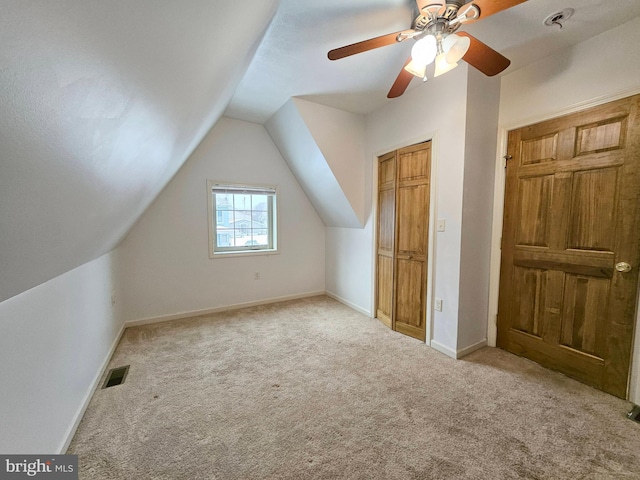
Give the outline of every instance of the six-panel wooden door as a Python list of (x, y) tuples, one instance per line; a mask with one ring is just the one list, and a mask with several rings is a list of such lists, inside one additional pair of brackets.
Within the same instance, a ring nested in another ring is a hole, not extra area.
[(392, 152), (379, 158), (378, 232), (376, 313), (378, 318), (393, 329), (410, 336), (426, 341), (426, 285), (430, 188), (430, 173), (431, 143), (427, 142)]
[(498, 321), (498, 346), (516, 354), (521, 355), (620, 397), (626, 397), (634, 326), (639, 267), (640, 223), (640, 141), (639, 116), (640, 95), (509, 132), (507, 166)]

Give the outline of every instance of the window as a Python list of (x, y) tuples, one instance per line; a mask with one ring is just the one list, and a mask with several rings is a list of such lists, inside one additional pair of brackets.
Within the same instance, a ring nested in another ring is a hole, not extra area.
[(243, 253), (261, 251), (276, 252), (276, 189), (272, 187), (224, 184), (208, 180), (207, 187), (209, 198), (209, 220), (210, 224), (209, 233), (210, 242), (209, 249), (211, 258), (218, 254)]

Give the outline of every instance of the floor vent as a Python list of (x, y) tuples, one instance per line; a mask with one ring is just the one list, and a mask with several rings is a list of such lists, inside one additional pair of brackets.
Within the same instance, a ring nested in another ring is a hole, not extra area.
[(633, 407), (633, 408), (627, 415), (628, 418), (635, 421), (636, 422), (640, 423), (640, 406), (637, 405)]
[(122, 384), (125, 380), (130, 366), (128, 364), (127, 366), (114, 368), (110, 370), (108, 374), (105, 382), (102, 388), (107, 388), (118, 385)]

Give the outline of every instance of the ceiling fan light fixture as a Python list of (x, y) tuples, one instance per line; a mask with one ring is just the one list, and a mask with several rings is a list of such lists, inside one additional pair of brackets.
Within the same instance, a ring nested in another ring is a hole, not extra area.
[(438, 52), (437, 39), (432, 35), (428, 35), (416, 41), (416, 42), (412, 48), (411, 53), (412, 61), (416, 62), (420, 65), (426, 66), (433, 62)]
[[(329, 60), (336, 60), (411, 39), (415, 42), (411, 51), (411, 56), (401, 70), (387, 95), (388, 98), (397, 98), (405, 92), (415, 75), (426, 81), (425, 72), (428, 68), (431, 76), (430, 64), (435, 62), (435, 76), (439, 76), (453, 69), (461, 59), (489, 77), (499, 74), (509, 67), (511, 61), (469, 33), (454, 34), (461, 25), (479, 20), (510, 8), (528, 0), (416, 0), (419, 13), (408, 29), (368, 39), (331, 50), (327, 54)], [(549, 20), (552, 25), (559, 26), (561, 18), (554, 13)]]
[(417, 77), (422, 78), (426, 78), (426, 69), (427, 65), (423, 65), (418, 63), (413, 59), (403, 68), (408, 72)]
[(437, 55), (435, 62), (435, 70), (434, 77), (437, 77), (453, 69), (459, 65), (455, 62), (450, 64), (447, 60), (447, 53), (442, 53)]
[(443, 51), (446, 55), (446, 61), (450, 64), (455, 64), (465, 56), (470, 46), (470, 39), (467, 37), (462, 37), (455, 34), (451, 34), (443, 39), (442, 44)]

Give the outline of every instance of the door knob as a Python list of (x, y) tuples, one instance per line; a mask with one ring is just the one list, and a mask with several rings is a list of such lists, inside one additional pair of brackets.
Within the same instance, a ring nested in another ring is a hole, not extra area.
[(620, 262), (615, 265), (615, 269), (619, 272), (626, 273), (632, 270), (632, 266), (629, 264), (625, 262)]

